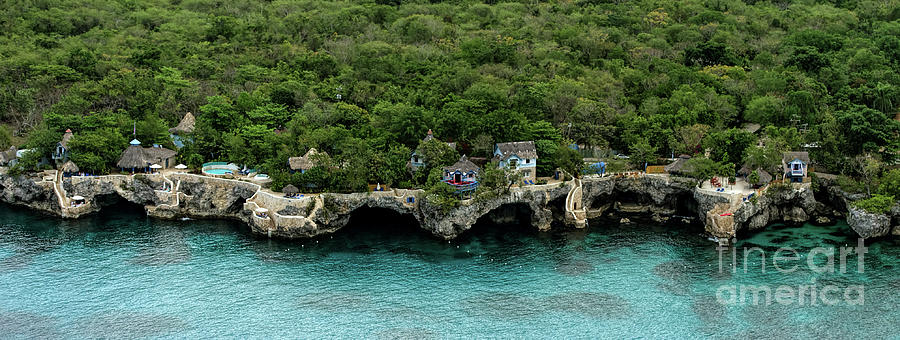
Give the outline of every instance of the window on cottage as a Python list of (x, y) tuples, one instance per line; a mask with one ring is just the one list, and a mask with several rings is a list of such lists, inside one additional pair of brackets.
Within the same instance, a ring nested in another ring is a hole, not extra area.
[(530, 159), (526, 159), (525, 162), (527, 164), (531, 163), (530, 162)]
[(510, 159), (509, 162), (510, 167), (515, 167), (517, 164), (517, 159)]

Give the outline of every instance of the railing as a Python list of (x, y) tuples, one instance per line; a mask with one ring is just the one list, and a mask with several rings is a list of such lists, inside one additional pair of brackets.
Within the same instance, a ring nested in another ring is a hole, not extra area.
[(457, 193), (461, 193), (473, 191), (477, 189), (478, 183), (474, 182), (466, 184), (453, 184), (447, 181), (443, 182), (446, 183), (451, 186), (455, 188)]

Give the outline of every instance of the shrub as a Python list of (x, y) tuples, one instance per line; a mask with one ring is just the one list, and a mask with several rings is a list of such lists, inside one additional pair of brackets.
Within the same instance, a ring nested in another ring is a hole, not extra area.
[(858, 208), (866, 211), (870, 213), (879, 214), (883, 214), (888, 212), (892, 207), (895, 203), (894, 196), (890, 196), (877, 194), (870, 198), (854, 202), (853, 205)]
[(865, 188), (863, 184), (847, 176), (842, 175), (837, 178), (836, 182), (839, 187), (844, 191), (848, 193), (859, 193), (864, 192)]

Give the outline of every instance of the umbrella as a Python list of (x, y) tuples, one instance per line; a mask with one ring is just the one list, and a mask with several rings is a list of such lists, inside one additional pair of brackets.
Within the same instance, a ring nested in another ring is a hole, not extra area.
[(150, 165), (150, 168), (153, 169), (158, 169), (162, 168), (162, 166), (158, 164), (154, 164)]
[(75, 163), (71, 161), (68, 161), (61, 166), (61, 171), (67, 173), (75, 173), (79, 171), (78, 167)]
[(183, 164), (179, 164), (174, 167), (176, 169), (182, 170), (185, 169), (187, 169), (187, 166)]
[(262, 214), (263, 213), (267, 213), (268, 211), (268, 209), (264, 208), (257, 208), (256, 210), (255, 208), (255, 212)]
[(295, 194), (299, 193), (299, 189), (293, 185), (290, 184), (282, 188), (282, 192), (286, 194)]
[(84, 200), (84, 197), (83, 197), (79, 195), (76, 195), (72, 197), (73, 200), (78, 201)]

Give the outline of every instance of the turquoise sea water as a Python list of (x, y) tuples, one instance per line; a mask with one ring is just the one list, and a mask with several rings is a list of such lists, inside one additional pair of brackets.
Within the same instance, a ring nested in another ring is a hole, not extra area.
[[(803, 265), (795, 274), (762, 273), (758, 257), (750, 261), (748, 273), (719, 272), (716, 246), (699, 236), (699, 226), (621, 225), (594, 220), (588, 230), (539, 233), (519, 227), (480, 226), (457, 241), (439, 241), (392, 218), (384, 225), (371, 224), (371, 216), (360, 215), (347, 230), (314, 240), (274, 241), (250, 235), (242, 224), (228, 221), (165, 221), (146, 218), (142, 211), (124, 206), (105, 210), (105, 214), (74, 221), (40, 216), (31, 211), (3, 205), (0, 214), (0, 338), (158, 338), (240, 337), (245, 338), (552, 338), (730, 338), (737, 337), (816, 338), (898, 338), (900, 326), (900, 244), (892, 240), (870, 241), (863, 274), (855, 272), (856, 256), (850, 256), (853, 272), (817, 274)], [(724, 305), (716, 301), (716, 290), (725, 285), (802, 285), (814, 282), (842, 287), (864, 285), (865, 302), (862, 306)], [(853, 246), (856, 242), (845, 223), (830, 227), (773, 227), (739, 241), (738, 247), (757, 247), (771, 253), (779, 246), (792, 246), (803, 252), (817, 246)]]

